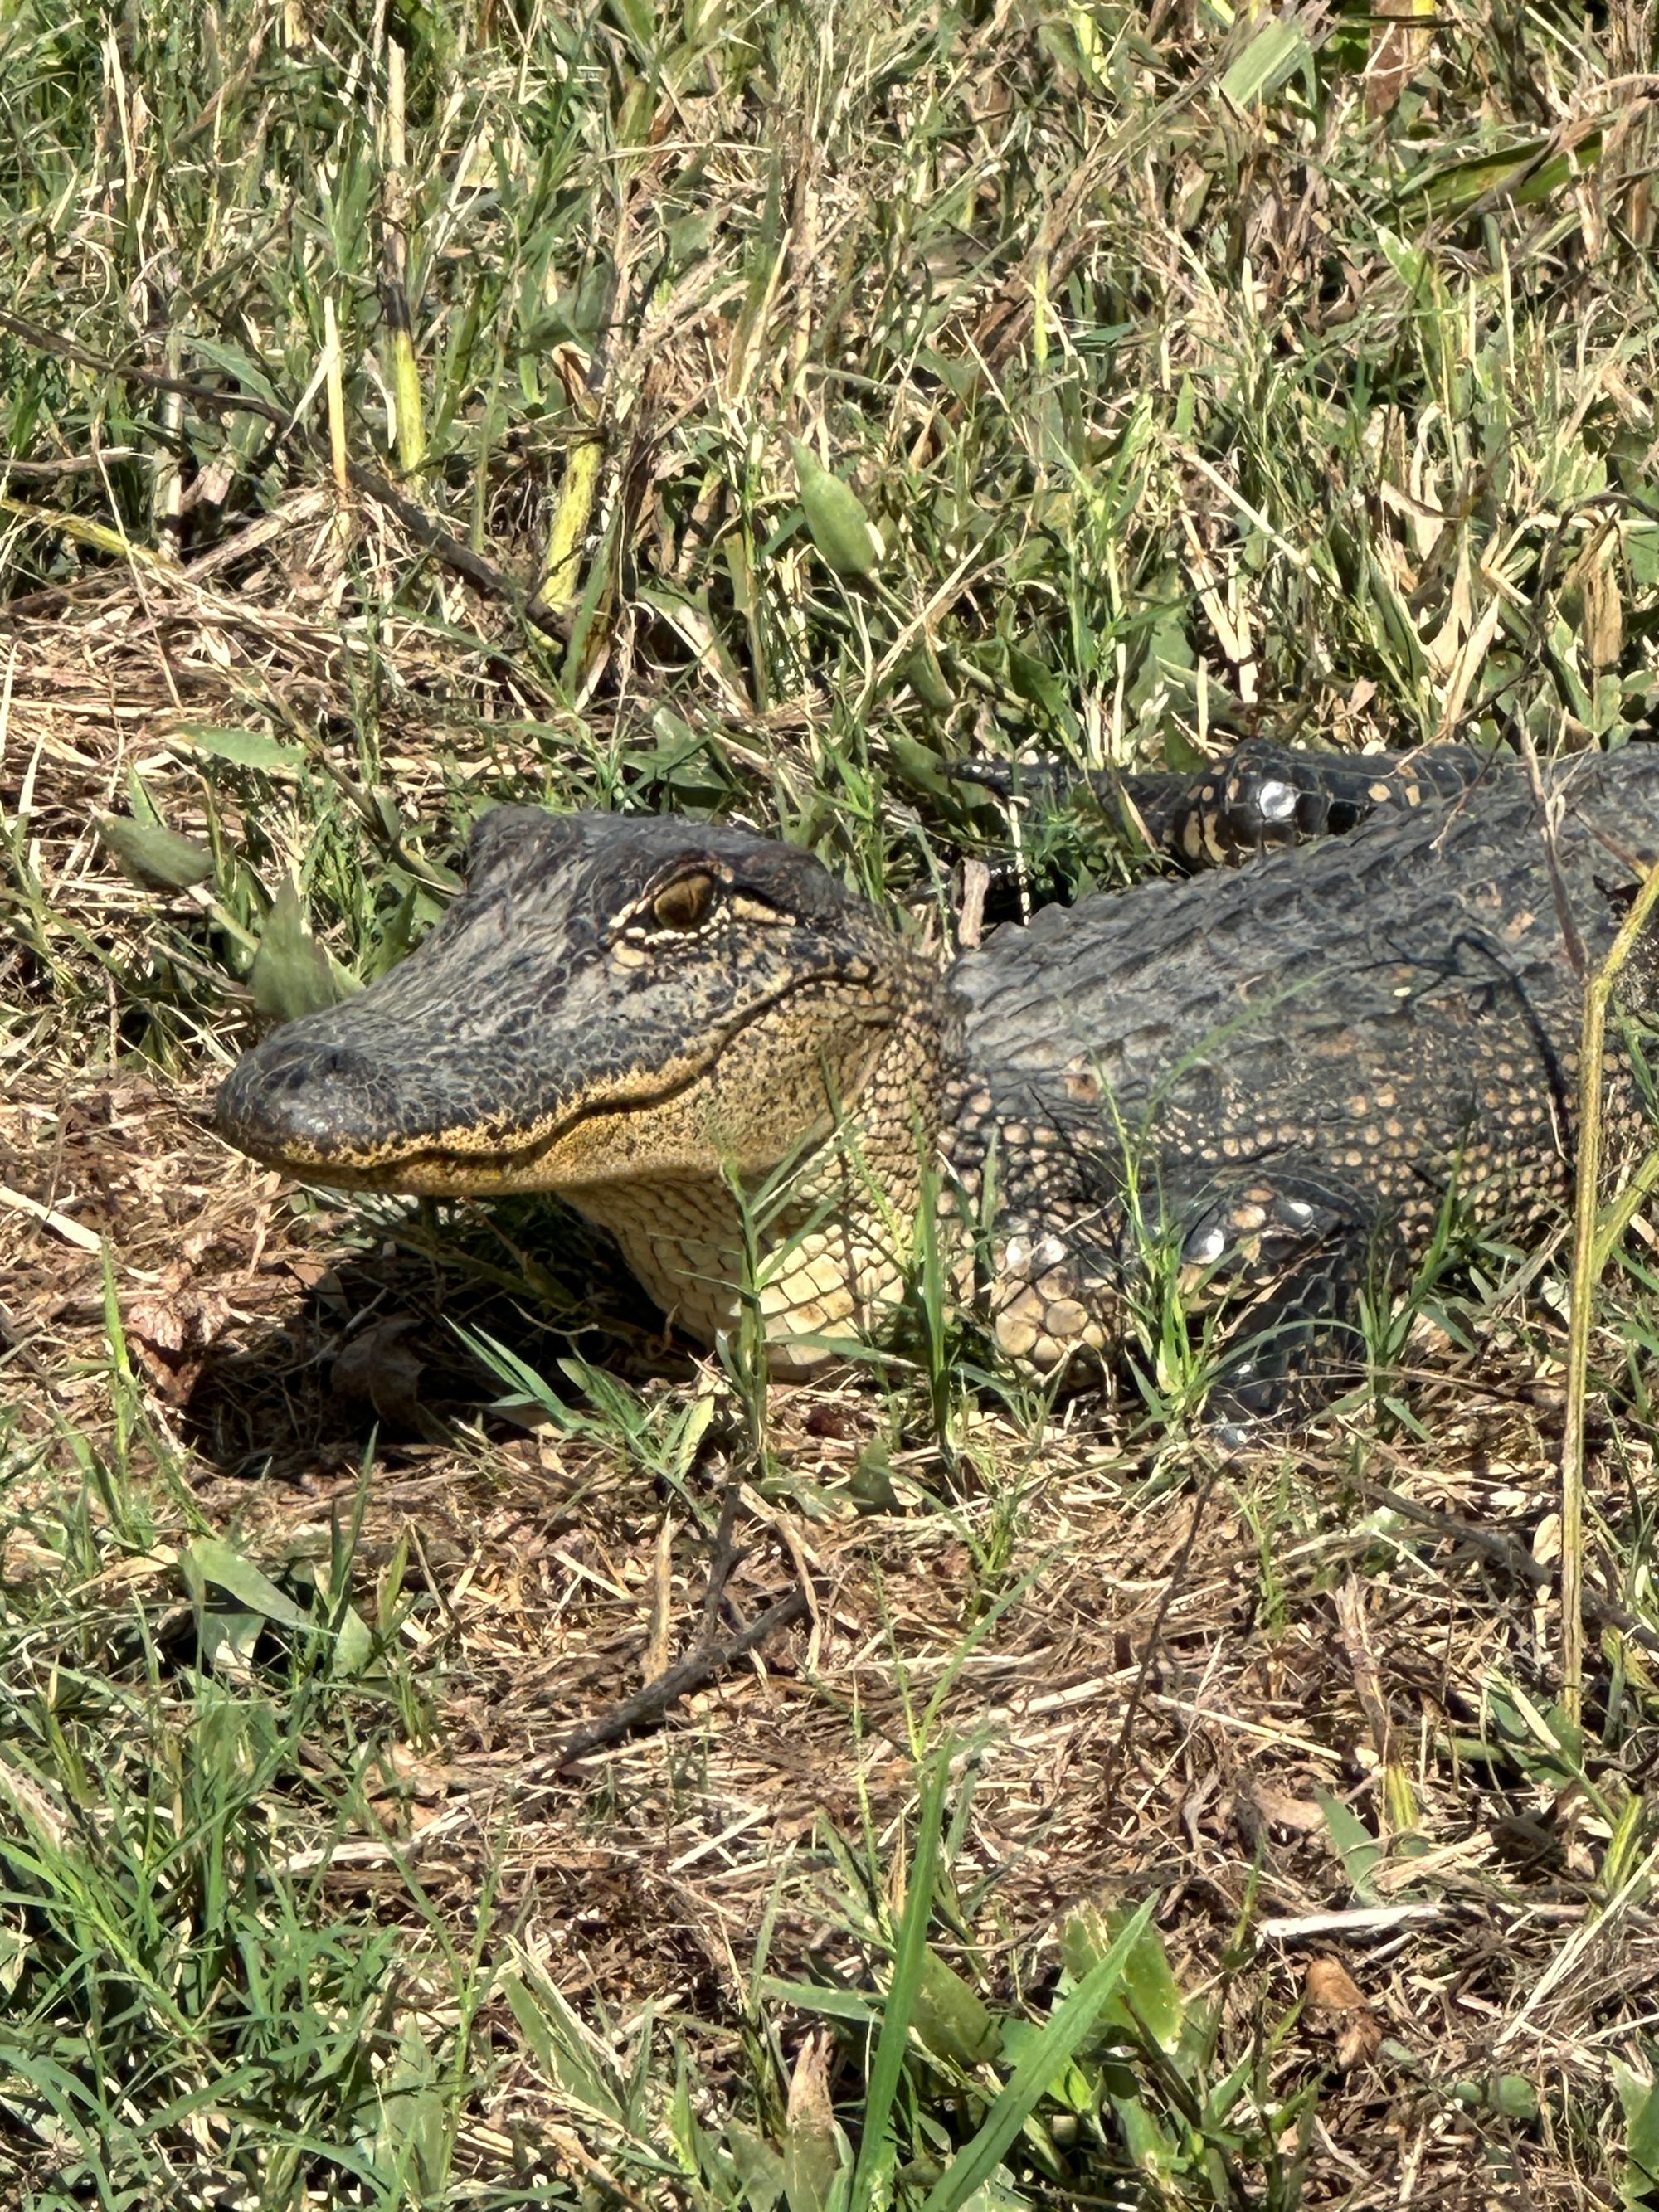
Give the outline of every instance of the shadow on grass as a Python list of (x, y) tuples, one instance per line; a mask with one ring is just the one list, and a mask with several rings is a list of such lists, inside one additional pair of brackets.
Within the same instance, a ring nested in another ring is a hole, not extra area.
[(360, 1461), (373, 1437), (390, 1463), (449, 1440), (456, 1422), (506, 1436), (523, 1431), (504, 1405), (501, 1382), (482, 1367), (458, 1331), (482, 1332), (506, 1346), (564, 1395), (559, 1362), (574, 1354), (634, 1383), (690, 1379), (693, 1362), (605, 1237), (558, 1209), (514, 1206), (511, 1221), (411, 1222), (404, 1235), (374, 1236), (374, 1222), (356, 1222), (350, 1249), (289, 1264), (297, 1295), (274, 1325), (210, 1346), (182, 1407), (182, 1430), (193, 1449), (222, 1474), (299, 1482)]

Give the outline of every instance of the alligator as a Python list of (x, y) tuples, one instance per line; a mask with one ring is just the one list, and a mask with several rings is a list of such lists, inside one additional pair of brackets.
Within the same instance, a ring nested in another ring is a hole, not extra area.
[[(951, 1263), (1009, 1358), (1044, 1372), (1109, 1370), (1162, 1261), (1223, 1326), (1223, 1389), (1243, 1415), (1278, 1412), (1308, 1378), (1336, 1374), (1367, 1275), (1424, 1254), (1455, 1204), (1474, 1224), (1522, 1235), (1557, 1213), (1572, 1189), (1583, 977), (1604, 956), (1659, 845), (1659, 747), (1642, 743), (1535, 766), (1451, 746), (1399, 757), (1318, 755), (1250, 740), (1198, 780), (1143, 775), (1118, 785), (1130, 817), (1192, 873), (1044, 908), (942, 966), (806, 852), (735, 827), (501, 805), (476, 824), (465, 892), (415, 951), (362, 994), (281, 1027), (236, 1063), (218, 1093), (217, 1128), (252, 1156), (310, 1182), (437, 1196), (550, 1191), (609, 1231), (663, 1311), (705, 1345), (758, 1310), (775, 1371), (800, 1370), (889, 1325), (915, 1268), (919, 1219), (944, 1219)], [(1643, 1060), (1618, 1024), (1607, 1053), (1603, 1158), (1614, 1173), (1644, 1144)], [(1632, 1020), (1659, 1008), (1659, 971), (1644, 934), (1620, 988)]]

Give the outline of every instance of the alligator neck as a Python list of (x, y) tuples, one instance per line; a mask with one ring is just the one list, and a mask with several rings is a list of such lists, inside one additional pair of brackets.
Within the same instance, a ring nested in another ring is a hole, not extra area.
[[(738, 1328), (745, 1279), (755, 1279), (773, 1372), (799, 1372), (821, 1364), (842, 1343), (877, 1333), (899, 1299), (909, 1267), (924, 1170), (937, 1152), (945, 1076), (945, 1024), (937, 984), (932, 976), (889, 1030), (862, 1086), (835, 1132), (811, 1151), (779, 1187), (756, 1194), (748, 1229), (730, 1184), (719, 1176), (650, 1176), (566, 1193), (577, 1209), (615, 1236), (631, 1269), (677, 1326), (706, 1344)], [(744, 1257), (751, 1237), (755, 1260)]]

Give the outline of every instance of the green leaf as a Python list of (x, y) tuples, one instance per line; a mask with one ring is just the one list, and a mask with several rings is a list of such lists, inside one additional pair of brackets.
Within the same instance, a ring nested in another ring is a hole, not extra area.
[(865, 2032), (873, 2027), (881, 2015), (879, 2002), (863, 1993), (835, 1986), (790, 1981), (763, 1976), (760, 1984), (761, 1994), (769, 2001), (823, 2016), (846, 2021)]
[[(1659, 581), (1659, 525), (1634, 520), (1625, 525), (1623, 543), (1632, 582), (1642, 588), (1650, 588)], [(1641, 496), (1655, 498), (1656, 491), (1644, 484), (1638, 489)]]
[(182, 1556), (186, 1574), (224, 1590), (244, 1607), (283, 1626), (307, 1629), (313, 1625), (309, 1615), (286, 1596), (258, 1567), (219, 1539), (204, 1536), (193, 1540)]
[(742, 2187), (749, 2212), (769, 2212), (784, 2190), (784, 2162), (766, 2142), (734, 2121), (726, 2128), (726, 2144)]
[(302, 911), (295, 882), (286, 878), (272, 903), (248, 977), (258, 1011), (283, 1022), (336, 1004), (346, 994), (339, 975), (325, 951), (311, 933)]
[(1066, 706), (1066, 695), (1058, 679), (1040, 659), (1012, 644), (1006, 649), (1010, 684), (1020, 697), (1042, 708), (1051, 719), (1059, 720), (1063, 716)]
[(356, 1607), (348, 1606), (340, 1621), (329, 1670), (332, 1679), (349, 1680), (362, 1674), (374, 1655), (374, 1636)]
[(161, 826), (139, 823), (130, 817), (109, 816), (99, 817), (96, 825), (99, 838), (126, 874), (146, 889), (180, 890), (209, 879), (216, 870), (212, 852), (198, 842)]
[(1519, 205), (1537, 204), (1597, 164), (1601, 153), (1601, 135), (1592, 131), (1571, 151), (1550, 155), (1551, 138), (1539, 137), (1504, 151), (1467, 157), (1407, 179), (1397, 196), (1402, 206), (1415, 200), (1425, 204), (1431, 216), (1457, 216), (1492, 196), (1509, 196)]
[(580, 2021), (562, 1995), (552, 1984), (520, 1971), (508, 1973), (501, 1985), (514, 2018), (548, 2080), (568, 2098), (617, 2127), (626, 2124), (623, 2105), (611, 2085), (602, 2080)]
[(1277, 20), (1261, 27), (1220, 80), (1223, 94), (1240, 109), (1249, 108), (1278, 88), (1298, 67), (1311, 59), (1311, 49), (1304, 33), (1297, 23)]
[(282, 742), (264, 733), (244, 728), (182, 724), (167, 732), (167, 742), (234, 764), (270, 773), (296, 775), (305, 766), (307, 757), (302, 747)]
[(1623, 2202), (1632, 2207), (1650, 2207), (1659, 2180), (1659, 2081), (1650, 2081), (1615, 2056), (1611, 2061), (1613, 2076), (1626, 2128), (1626, 2165), (1620, 2184)]
[[(1184, 2001), (1170, 1969), (1162, 1938), (1156, 1927), (1148, 1926), (1125, 1966), (1120, 1996), (1109, 2010), (1142, 2029), (1168, 2052), (1179, 2043), (1185, 2012)], [(1062, 1936), (1061, 1955), (1073, 1978), (1080, 1981), (1121, 1933), (1127, 1916), (1119, 1908), (1103, 1913), (1089, 1906), (1068, 1922)]]
[(611, 0), (610, 11), (617, 21), (633, 39), (642, 56), (651, 56), (654, 52), (657, 29), (656, 13), (653, 0)]
[(932, 1914), (949, 1760), (942, 1752), (935, 1759), (921, 1791), (916, 1844), (909, 1868), (904, 1911), (899, 1928), (883, 2022), (868, 2079), (863, 2128), (850, 2194), (851, 2212), (864, 2212), (876, 2199), (878, 2179), (892, 2155), (889, 2122), (901, 2075), (909, 2027), (921, 1984), (927, 1931)]
[(1492, 2108), (1504, 2117), (1526, 2123), (1536, 2121), (1540, 2115), (1540, 2104), (1535, 2087), (1523, 2075), (1506, 2074), (1499, 2076), (1492, 2087), (1490, 2100)]
[(921, 2041), (931, 2051), (967, 2068), (990, 2062), (997, 2056), (1001, 2042), (1000, 2029), (988, 2008), (968, 1983), (930, 1948), (924, 1954), (912, 2023)]
[(234, 1612), (214, 1612), (205, 1617), (201, 1625), (199, 1648), (203, 1665), (210, 1671), (222, 1669), (233, 1679), (246, 1677), (251, 1670), (258, 1643), (267, 1624), (258, 1613), (237, 1610)]
[(982, 2126), (949, 2166), (926, 2199), (922, 2212), (957, 2212), (975, 2191), (989, 2181), (1004, 2154), (1054, 2081), (1066, 2069), (1119, 1985), (1126, 1966), (1150, 1922), (1155, 1900), (1148, 1899), (1133, 1915), (1108, 1953), (1064, 2000), (994, 2103)]
[(907, 783), (942, 799), (959, 797), (944, 766), (931, 749), (895, 730), (887, 732), (884, 739), (887, 754), (898, 775)]
[(1527, 2124), (1538, 2119), (1540, 2108), (1536, 2090), (1524, 2075), (1508, 2074), (1492, 2079), (1469, 2078), (1455, 2083), (1449, 2094), (1455, 2101), (1467, 2107), (1485, 2109)]
[(376, 2146), (380, 2169), (394, 2171), (408, 2180), (410, 2196), (419, 2202), (437, 2189), (444, 2164), (445, 2108), (438, 2064), (427, 2049), (412, 2012), (404, 2016), (397, 2049), (376, 2085), (380, 2117)]
[(851, 487), (823, 468), (807, 446), (793, 438), (789, 442), (795, 466), (802, 508), (815, 545), (826, 563), (837, 575), (848, 579), (867, 579), (874, 574), (884, 548), (863, 506)]
[[(1050, 2079), (1044, 2094), (1076, 2115), (1092, 2113), (1100, 2103), (1103, 2069), (1085, 2055), (1085, 2063), (1074, 2060)], [(1012, 2016), (1002, 2023), (998, 2064), (1007, 2071), (1012, 2072), (1036, 2051), (1048, 2023)]]
[(902, 680), (908, 686), (921, 704), (934, 713), (945, 714), (955, 704), (955, 695), (945, 676), (932, 641), (924, 634), (901, 663), (897, 672)]
[(243, 349), (228, 343), (207, 337), (199, 332), (192, 332), (190, 344), (192, 353), (210, 365), (235, 379), (248, 391), (273, 404), (280, 404), (277, 394), (263, 368)]
[(1376, 1901), (1370, 1877), (1382, 1854), (1382, 1847), (1349, 1808), (1325, 1790), (1315, 1791), (1331, 1839), (1341, 1858), (1354, 1894), (1364, 1901)]

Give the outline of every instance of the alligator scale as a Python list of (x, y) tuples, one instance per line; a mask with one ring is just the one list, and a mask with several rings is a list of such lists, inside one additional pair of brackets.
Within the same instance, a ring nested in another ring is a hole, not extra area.
[[(1263, 851), (1248, 865), (1091, 896), (999, 931), (942, 974), (808, 854), (739, 830), (660, 819), (497, 808), (475, 831), (467, 890), (414, 955), (361, 996), (285, 1026), (237, 1065), (220, 1092), (219, 1127), (244, 1151), (312, 1182), (427, 1194), (552, 1191), (610, 1231), (664, 1311), (705, 1343), (733, 1322), (744, 1271), (742, 1189), (759, 1194), (761, 1299), (775, 1365), (804, 1367), (853, 1334), (877, 1332), (902, 1292), (926, 1173), (939, 1160), (969, 1270), (1006, 1353), (1042, 1369), (1111, 1351), (1148, 1249), (1161, 1244), (1204, 1295), (1238, 1307), (1224, 1387), (1243, 1408), (1260, 1411), (1347, 1313), (1376, 1255), (1421, 1251), (1454, 1188), (1475, 1220), (1519, 1231), (1556, 1212), (1571, 1190), (1583, 970), (1603, 958), (1635, 886), (1659, 854), (1659, 746), (1640, 744), (1549, 765), (1539, 793), (1516, 764), (1449, 748), (1396, 759), (1292, 754), (1251, 742), (1214, 777), (1127, 779), (1126, 794), (1148, 835), (1194, 866)], [(1613, 1170), (1644, 1139), (1639, 1090), (1622, 1049), (1608, 1054), (1607, 1156)], [(1622, 986), (1632, 1014), (1659, 1007), (1659, 979), (1644, 939)]]

